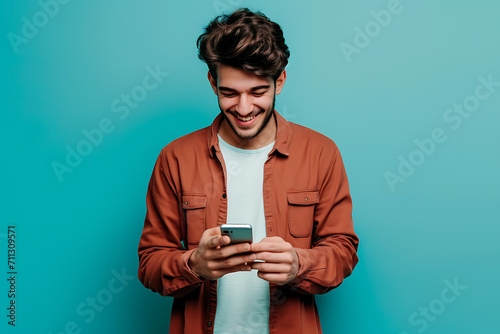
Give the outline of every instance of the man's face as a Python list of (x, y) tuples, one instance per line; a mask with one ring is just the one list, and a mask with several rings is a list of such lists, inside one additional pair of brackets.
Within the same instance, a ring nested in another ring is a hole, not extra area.
[(209, 73), (210, 82), (218, 99), (220, 109), (225, 119), (219, 129), (219, 133), (224, 140), (237, 147), (248, 149), (260, 148), (274, 141), (276, 132), (276, 126), (273, 113), (275, 101), (275, 95), (280, 93), (286, 77), (285, 71), (276, 82), (271, 78), (264, 78), (247, 71), (223, 65), (217, 67), (218, 79), (216, 83)]

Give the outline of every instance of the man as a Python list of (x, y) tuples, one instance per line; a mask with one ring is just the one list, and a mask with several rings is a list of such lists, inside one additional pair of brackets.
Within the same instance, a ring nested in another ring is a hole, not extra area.
[[(161, 151), (153, 171), (147, 194), (147, 212), (139, 249), (139, 277), (144, 286), (160, 294), (174, 297), (170, 325), (170, 333), (322, 333), (314, 295), (325, 293), (339, 285), (352, 271), (357, 262), (358, 239), (353, 230), (351, 214), (352, 206), (347, 179), (340, 153), (332, 140), (310, 129), (288, 122), (274, 110), (275, 98), (284, 86), (289, 53), (281, 28), (262, 14), (243, 9), (213, 20), (198, 39), (199, 57), (208, 64), (208, 81), (218, 98), (220, 113), (210, 126), (174, 140)], [(253, 243), (231, 244), (229, 236), (221, 236), (219, 225), (226, 224), (247, 223), (253, 226)]]

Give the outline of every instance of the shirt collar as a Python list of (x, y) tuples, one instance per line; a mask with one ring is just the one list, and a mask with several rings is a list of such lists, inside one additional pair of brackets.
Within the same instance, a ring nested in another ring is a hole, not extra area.
[[(290, 124), (275, 110), (273, 110), (277, 126), (277, 132), (274, 145), (272, 151), (271, 149), (270, 155), (276, 151), (283, 155), (288, 156), (289, 154), (289, 147), (291, 139), (292, 133)], [(213, 158), (214, 156), (214, 152), (220, 151), (217, 133), (221, 122), (224, 119), (221, 111), (211, 124), (209, 133), (208, 134), (208, 146), (210, 157)]]

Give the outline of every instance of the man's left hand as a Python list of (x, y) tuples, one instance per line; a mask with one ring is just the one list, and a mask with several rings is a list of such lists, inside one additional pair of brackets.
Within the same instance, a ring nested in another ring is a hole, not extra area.
[(268, 237), (257, 243), (251, 243), (251, 252), (255, 254), (256, 260), (260, 260), (265, 262), (257, 262), (249, 263), (253, 269), (258, 270), (257, 276), (267, 281), (281, 285), (291, 282), (296, 276), (299, 270), (299, 262), (297, 254), (291, 244), (278, 237)]

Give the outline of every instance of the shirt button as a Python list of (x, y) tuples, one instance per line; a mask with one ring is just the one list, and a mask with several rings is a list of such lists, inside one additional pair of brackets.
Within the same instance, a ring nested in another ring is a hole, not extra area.
[(305, 201), (308, 201), (308, 198), (306, 196)]
[(183, 203), (186, 205), (188, 205), (188, 202)]
[(213, 321), (208, 321), (207, 324), (208, 327), (211, 327), (213, 323), (211, 322)]
[(222, 197), (225, 199), (227, 197), (226, 193), (223, 193)]

